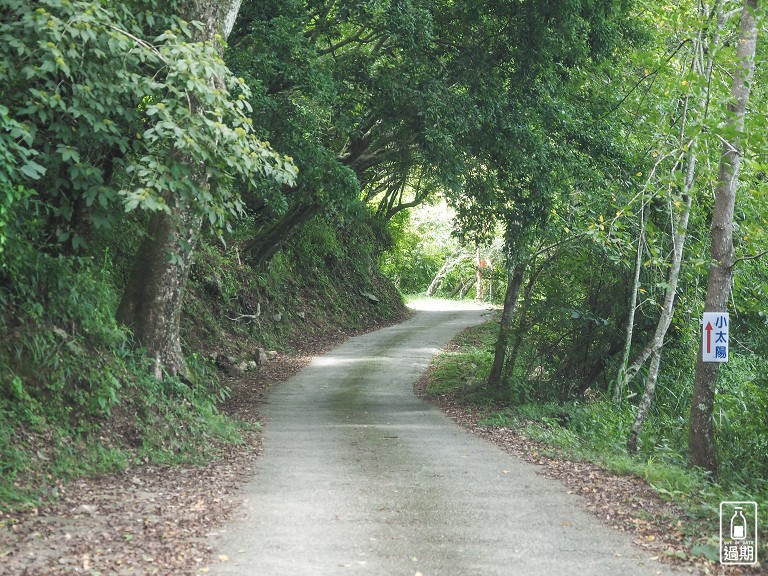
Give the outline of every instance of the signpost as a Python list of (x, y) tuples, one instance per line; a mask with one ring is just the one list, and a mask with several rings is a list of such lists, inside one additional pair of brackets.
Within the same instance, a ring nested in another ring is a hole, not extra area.
[(729, 358), (729, 314), (726, 312), (704, 312), (702, 324), (702, 362), (727, 362)]

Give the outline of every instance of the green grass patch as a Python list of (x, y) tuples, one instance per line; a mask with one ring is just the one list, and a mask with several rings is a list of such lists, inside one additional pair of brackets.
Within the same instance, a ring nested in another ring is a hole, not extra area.
[[(77, 380), (71, 378), (82, 364), (82, 358), (74, 358), (58, 348), (55, 362), (57, 372), (44, 362), (38, 365), (37, 380), (23, 380), (11, 397), (0, 395), (0, 501), (5, 508), (39, 504), (56, 496), (56, 485), (80, 476), (113, 473), (141, 463), (168, 464), (204, 464), (217, 457), (224, 443), (242, 443), (246, 425), (219, 412), (217, 405), (227, 394), (210, 372), (192, 362), (192, 383), (177, 379), (155, 380), (146, 369), (144, 358), (136, 351), (109, 358), (110, 367), (123, 375), (110, 390), (89, 371), (81, 372)], [(50, 386), (47, 379), (51, 373), (67, 376), (61, 386)], [(98, 402), (99, 397), (107, 397), (109, 402)]]
[(39, 503), (56, 496), (56, 485), (79, 476), (117, 472), (137, 463), (202, 462), (215, 456), (220, 443), (241, 442), (242, 426), (218, 412), (217, 406), (226, 396), (226, 389), (221, 386), (210, 361), (194, 355), (189, 358), (189, 381), (171, 378), (160, 381), (150, 375), (148, 360), (114, 319), (117, 296), (104, 268), (85, 260), (69, 260), (38, 255), (17, 264), (19, 282), (0, 287), (0, 302), (6, 302), (0, 321), (0, 409), (0, 501), (4, 509)]
[(493, 355), (493, 346), (495, 335), (495, 323), (485, 323), (465, 330), (456, 337), (450, 350), (440, 353), (435, 360), (433, 377), (426, 394), (433, 395), (451, 394), (462, 396), (467, 403), (485, 405), (492, 404), (496, 400), (485, 387)]

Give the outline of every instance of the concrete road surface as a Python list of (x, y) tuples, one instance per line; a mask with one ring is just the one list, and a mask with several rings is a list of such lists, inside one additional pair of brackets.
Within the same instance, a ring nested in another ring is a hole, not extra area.
[(579, 497), (567, 493), (560, 483), (537, 475), (533, 467), (457, 427), (451, 420), (413, 394), (413, 385), (426, 368), (433, 354), (461, 329), (488, 318), (486, 309), (424, 310), (405, 323), (355, 338), (309, 364), (302, 372), (270, 393), (263, 413), (266, 420), (264, 455), (257, 460), (254, 476), (244, 490), (245, 503), (237, 519), (213, 536), (214, 561), (209, 574), (252, 576), (370, 575), (375, 576), (563, 575), (568, 574), (617, 576), (671, 574), (671, 569), (656, 562), (631, 544), (628, 535), (610, 530), (580, 508)]

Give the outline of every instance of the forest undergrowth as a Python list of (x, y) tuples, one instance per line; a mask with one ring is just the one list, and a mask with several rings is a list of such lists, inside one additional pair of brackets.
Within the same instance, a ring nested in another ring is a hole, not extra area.
[[(617, 406), (609, 396), (590, 392), (577, 399), (557, 400), (557, 386), (541, 374), (511, 381), (508, 391), (488, 390), (486, 382), (498, 329), (498, 322), (490, 322), (469, 329), (457, 337), (448, 349), (436, 357), (426, 390), (428, 397), (446, 399), (471, 415), (469, 425), (488, 430), (510, 431), (535, 443), (527, 451), (537, 457), (591, 463), (617, 476), (641, 478), (662, 498), (683, 510), (681, 541), (685, 544), (685, 552), (672, 550), (668, 553), (693, 560), (700, 556), (714, 563), (719, 560), (719, 506), (722, 501), (754, 501), (758, 504), (759, 534), (767, 529), (764, 512), (768, 507), (768, 484), (766, 480), (764, 450), (760, 448), (767, 431), (758, 429), (760, 420), (749, 418), (755, 408), (721, 398), (733, 394), (726, 381), (719, 393), (718, 447), (722, 473), (715, 478), (687, 463), (687, 414), (690, 409), (683, 400), (672, 402), (661, 393), (641, 434), (640, 451), (634, 455), (627, 453), (626, 444), (636, 409), (630, 398)], [(768, 549), (763, 543), (757, 556), (765, 559)]]
[(0, 273), (0, 333), (7, 335), (0, 341), (0, 500), (5, 510), (57, 499), (59, 486), (80, 476), (116, 472), (140, 464), (204, 464), (226, 453), (226, 445), (243, 443), (243, 433), (254, 426), (232, 418), (221, 410), (230, 393), (223, 376), (241, 364), (254, 361), (257, 350), (291, 351), (291, 341), (364, 328), (398, 316), (403, 310), (402, 300), (391, 284), (375, 271), (377, 240), (371, 222), (361, 218), (337, 227), (320, 218), (301, 229), (267, 267), (255, 270), (238, 251), (237, 244), (204, 243), (196, 254), (181, 320), (187, 374), (159, 380), (152, 376), (146, 356), (114, 318), (128, 261), (136, 247), (100, 241), (101, 252), (75, 257), (48, 254), (33, 238), (12, 238), (5, 256), (9, 265)]

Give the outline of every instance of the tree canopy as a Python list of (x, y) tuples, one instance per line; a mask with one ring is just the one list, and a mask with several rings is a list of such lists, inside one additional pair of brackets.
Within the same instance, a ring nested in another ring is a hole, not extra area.
[[(41, 331), (64, 323), (112, 348), (130, 347), (159, 382), (189, 380), (179, 323), (198, 251), (233, 250), (238, 264), (257, 280), (283, 265), (280, 253), (290, 241), (329, 249), (311, 265), (335, 267), (340, 238), (365, 230), (361, 269), (375, 270), (379, 251), (390, 249), (383, 265), (403, 286), (434, 290), (451, 273), (445, 292), (466, 294), (472, 274), (482, 296), (481, 245), (493, 250), (495, 294), (503, 309), (492, 363), (481, 387), (492, 402), (581, 402), (596, 396), (623, 448), (651, 458), (658, 442), (714, 472), (725, 455), (715, 446), (715, 436), (732, 442), (743, 417), (735, 407), (749, 395), (761, 408), (749, 429), (764, 438), (767, 398), (760, 387), (768, 360), (766, 332), (766, 154), (764, 13), (755, 0), (657, 3), (640, 0), (325, 0), (203, 1), (3, 0), (0, 4), (0, 302), (10, 305), (0, 324), (9, 333), (36, 321)], [(698, 323), (705, 306), (739, 316), (733, 342), (740, 352), (729, 365), (695, 369), (700, 339)], [(99, 268), (94, 262), (105, 262), (107, 292), (93, 317), (69, 311), (56, 290), (75, 298)], [(18, 353), (1, 374), (15, 384), (4, 396), (10, 402), (25, 397), (29, 352)], [(456, 217), (448, 231), (440, 218), (409, 215), (423, 205), (451, 207)], [(106, 411), (117, 394), (113, 380), (97, 388)], [(765, 458), (750, 458), (749, 469), (765, 477)], [(717, 302), (703, 287), (719, 277)], [(647, 422), (668, 432), (662, 442)], [(746, 442), (741, 453), (765, 446)], [(0, 352), (13, 358), (11, 343)]]

